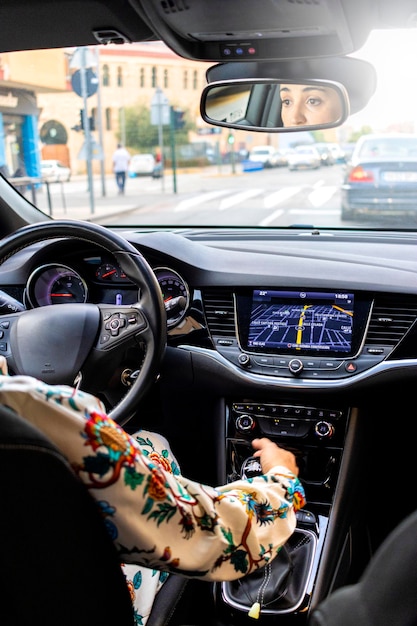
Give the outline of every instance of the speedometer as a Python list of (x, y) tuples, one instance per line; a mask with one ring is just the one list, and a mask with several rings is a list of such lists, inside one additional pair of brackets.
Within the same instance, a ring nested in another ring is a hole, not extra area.
[(167, 322), (167, 327), (171, 328), (179, 324), (185, 316), (189, 306), (190, 299), (188, 286), (180, 275), (172, 269), (164, 267), (154, 268), (154, 272), (156, 276), (162, 292), (166, 312)]
[(85, 303), (87, 300), (88, 292), (86, 283), (78, 273), (70, 267), (59, 264), (50, 264), (37, 268), (28, 279), (26, 295), (30, 303), (33, 307), (70, 303)]

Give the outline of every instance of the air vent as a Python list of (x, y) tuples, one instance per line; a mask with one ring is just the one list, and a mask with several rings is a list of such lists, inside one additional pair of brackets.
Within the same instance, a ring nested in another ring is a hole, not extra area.
[(207, 289), (203, 291), (203, 299), (204, 307), (208, 328), (212, 336), (223, 337), (231, 337), (235, 338), (236, 334), (234, 307), (234, 300), (232, 290), (224, 289)]
[(160, 4), (162, 9), (165, 14), (177, 13), (190, 9), (188, 2), (185, 0), (162, 0)]
[(366, 345), (382, 345), (394, 347), (400, 342), (411, 326), (417, 319), (417, 298), (408, 298), (399, 296), (376, 297), (371, 317), (366, 340)]

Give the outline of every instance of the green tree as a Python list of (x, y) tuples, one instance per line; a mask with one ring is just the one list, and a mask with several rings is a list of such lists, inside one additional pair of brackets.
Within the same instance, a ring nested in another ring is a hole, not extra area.
[[(124, 109), (125, 123), (126, 147), (133, 152), (154, 152), (159, 144), (158, 125), (151, 125), (151, 116), (150, 109), (144, 105), (133, 106)], [(193, 127), (189, 120), (189, 113), (187, 109), (184, 116), (185, 124), (183, 128), (175, 131), (175, 140), (177, 144), (183, 144), (188, 143), (188, 133)], [(163, 138), (165, 151), (169, 148), (170, 140), (170, 130), (169, 126), (163, 126)], [(119, 132), (117, 136), (120, 141), (122, 136)]]
[(367, 126), (362, 126), (360, 130), (353, 132), (350, 136), (348, 141), (352, 143), (355, 143), (362, 135), (371, 134), (373, 131), (371, 127), (366, 125)]

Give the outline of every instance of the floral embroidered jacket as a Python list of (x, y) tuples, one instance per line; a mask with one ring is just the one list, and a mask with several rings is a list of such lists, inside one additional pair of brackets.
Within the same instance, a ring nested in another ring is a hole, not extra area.
[(93, 396), (66, 386), (52, 386), (26, 376), (0, 376), (0, 402), (10, 407), (48, 436), (67, 457), (75, 472), (84, 483), (99, 505), (122, 562), (139, 564), (150, 568), (208, 580), (233, 580), (251, 572), (275, 557), (281, 547), (293, 532), (296, 524), (295, 511), (304, 505), (304, 492), (298, 478), (284, 467), (275, 467), (265, 475), (237, 481), (215, 488), (192, 481), (181, 475), (176, 464), (164, 459), (164, 451), (153, 451), (151, 443), (145, 438), (131, 436), (106, 415), (103, 404)]

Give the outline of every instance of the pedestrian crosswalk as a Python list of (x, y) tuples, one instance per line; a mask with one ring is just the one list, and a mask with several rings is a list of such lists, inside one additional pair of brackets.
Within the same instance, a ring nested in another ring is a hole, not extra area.
[[(314, 210), (327, 207), (325, 211), (340, 213), (338, 197), (339, 187), (326, 185), (317, 185), (313, 187), (303, 186), (288, 186), (272, 192), (268, 189), (256, 188), (247, 189), (243, 191), (236, 189), (224, 189), (213, 191), (201, 192), (178, 202), (174, 208), (175, 212), (195, 211), (199, 207), (212, 210), (221, 212), (234, 207), (244, 206), (247, 201), (256, 199), (256, 210), (275, 211), (269, 216), (265, 216), (263, 220), (266, 224), (272, 215), (279, 216), (285, 208), (288, 212), (297, 214)], [(302, 201), (296, 202), (296, 196), (302, 197)]]

